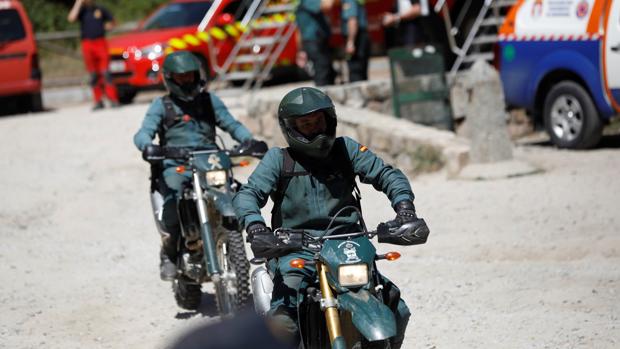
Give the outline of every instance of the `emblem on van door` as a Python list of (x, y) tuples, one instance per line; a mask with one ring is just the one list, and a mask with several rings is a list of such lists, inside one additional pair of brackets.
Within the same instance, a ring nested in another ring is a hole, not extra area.
[(357, 243), (352, 241), (347, 241), (338, 245), (338, 248), (340, 248), (344, 245), (343, 253), (344, 253), (347, 258), (345, 262), (346, 263), (355, 263), (361, 261), (357, 254), (356, 248), (357, 247), (361, 246)]
[(589, 3), (585, 0), (583, 0), (577, 4), (576, 13), (577, 17), (581, 19), (587, 15), (589, 11)]

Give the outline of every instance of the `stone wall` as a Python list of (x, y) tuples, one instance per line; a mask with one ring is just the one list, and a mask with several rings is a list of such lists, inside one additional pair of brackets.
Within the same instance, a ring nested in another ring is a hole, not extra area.
[[(379, 155), (387, 162), (401, 169), (410, 175), (414, 175), (424, 172), (435, 171), (445, 167), (449, 176), (454, 176), (467, 164), (469, 148), (467, 142), (456, 137), (454, 133), (416, 124), (370, 110), (368, 106), (369, 100), (359, 96), (358, 92), (364, 96), (372, 93), (378, 99), (385, 95), (385, 84), (372, 84), (376, 87), (368, 88), (369, 84), (352, 84), (356, 86), (334, 90), (328, 89), (328, 92), (336, 102), (343, 102), (349, 105), (337, 104), (338, 125), (337, 134), (341, 136), (350, 136)], [(277, 121), (277, 108), (283, 93), (273, 93), (272, 95), (260, 94), (247, 104), (247, 114), (241, 120), (251, 131), (264, 139), (272, 146), (287, 146)], [(343, 93), (339, 98), (334, 93)]]

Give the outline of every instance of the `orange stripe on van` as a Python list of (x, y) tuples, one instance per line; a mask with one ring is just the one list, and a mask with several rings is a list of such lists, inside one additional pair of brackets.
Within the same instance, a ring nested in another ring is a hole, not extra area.
[(587, 33), (592, 34), (599, 33), (600, 27), (606, 20), (602, 21), (601, 16), (603, 13), (603, 8), (606, 4), (604, 13), (608, 15), (611, 4), (611, 0), (606, 2), (602, 0), (597, 0), (593, 5), (588, 24), (587, 29)]
[[(614, 109), (618, 112), (620, 112), (620, 105), (616, 102), (610, 89), (608, 84), (607, 77), (607, 58), (606, 49), (607, 41), (604, 35), (601, 39), (602, 43), (602, 66), (601, 73), (607, 98)], [(608, 28), (608, 22), (611, 5), (612, 1), (607, 1), (605, 8), (605, 17), (603, 21), (601, 21), (603, 26), (604, 26), (605, 30)], [(590, 30), (590, 26), (592, 23), (592, 16), (588, 25), (588, 31)], [(602, 3), (602, 1), (598, 1), (597, 3)]]
[(524, 4), (525, 0), (519, 0), (509, 11), (499, 31), (499, 35), (505, 35), (514, 34), (515, 30), (515, 24), (516, 16), (521, 6)]

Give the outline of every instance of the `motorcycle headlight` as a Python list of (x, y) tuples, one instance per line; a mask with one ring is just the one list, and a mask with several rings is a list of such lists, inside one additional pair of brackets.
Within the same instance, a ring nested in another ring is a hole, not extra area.
[(340, 266), (339, 269), (338, 279), (341, 286), (347, 287), (354, 286), (360, 286), (364, 285), (368, 283), (368, 266), (365, 264), (358, 264), (356, 265), (348, 265)]
[(206, 180), (208, 185), (211, 186), (221, 186), (226, 184), (227, 176), (227, 174), (225, 170), (221, 170), (219, 171), (214, 171), (206, 172)]

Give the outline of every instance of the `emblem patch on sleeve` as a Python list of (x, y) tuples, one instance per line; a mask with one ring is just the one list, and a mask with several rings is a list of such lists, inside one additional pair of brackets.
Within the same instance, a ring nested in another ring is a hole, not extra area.
[(367, 151), (368, 149), (366, 146), (362, 145), (360, 147), (360, 151), (363, 152)]

